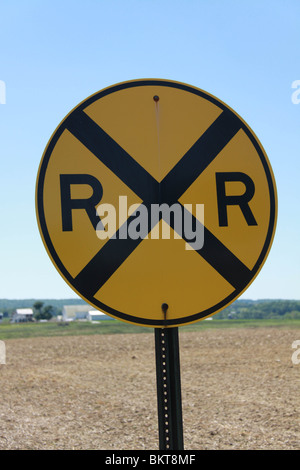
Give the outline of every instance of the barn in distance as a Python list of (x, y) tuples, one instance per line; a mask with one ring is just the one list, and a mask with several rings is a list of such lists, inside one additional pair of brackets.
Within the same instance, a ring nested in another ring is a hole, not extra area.
[(65, 322), (76, 321), (74, 320), (97, 322), (105, 320), (114, 320), (113, 318), (107, 315), (103, 312), (95, 309), (91, 309), (91, 305), (65, 305), (62, 310), (62, 320)]

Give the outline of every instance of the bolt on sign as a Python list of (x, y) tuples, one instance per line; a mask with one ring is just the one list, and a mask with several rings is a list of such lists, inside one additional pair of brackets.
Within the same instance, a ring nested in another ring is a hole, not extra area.
[[(38, 173), (36, 193), (37, 218), (41, 235), (49, 255), (58, 271), (75, 292), (90, 304), (114, 317), (131, 323), (154, 327), (174, 327), (204, 319), (227, 306), (244, 292), (257, 275), (268, 255), (274, 235), (277, 213), (277, 200), (274, 176), (264, 149), (251, 129), (232, 109), (215, 97), (195, 87), (168, 80), (146, 79), (125, 82), (107, 88), (87, 98), (66, 116), (52, 135), (43, 155)], [(168, 305), (167, 312), (162, 310), (162, 305)]]

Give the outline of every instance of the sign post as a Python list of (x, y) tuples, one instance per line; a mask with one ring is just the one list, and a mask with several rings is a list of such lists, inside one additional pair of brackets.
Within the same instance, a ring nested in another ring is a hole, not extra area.
[(182, 406), (181, 393), (179, 345), (178, 328), (174, 328), (169, 328), (155, 329), (156, 374), (157, 380), (157, 398), (158, 418), (159, 440), (159, 446), (160, 450), (184, 450), (183, 437)]
[(195, 87), (170, 80), (146, 79), (124, 82), (104, 89), (87, 98), (68, 114), (52, 135), (41, 160), (36, 184), (36, 206), (39, 229), (46, 249), (57, 270), (74, 291), (95, 308), (123, 321), (155, 329), (160, 441), (162, 448), (183, 448), (178, 336), (178, 327), (207, 318), (229, 305), (243, 293), (259, 273), (268, 255), (274, 236), (277, 213), (277, 200), (274, 176), (267, 155), (254, 133), (238, 114), (217, 98)]

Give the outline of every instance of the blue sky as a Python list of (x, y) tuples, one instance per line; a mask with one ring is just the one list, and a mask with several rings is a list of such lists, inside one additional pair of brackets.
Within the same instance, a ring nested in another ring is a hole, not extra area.
[(3, 0), (0, 5), (1, 26), (0, 31), (1, 56), (0, 65), (0, 79), (6, 83), (6, 104), (0, 104), (0, 165), (1, 171), (0, 298), (72, 298), (76, 296), (54, 268), (43, 246), (36, 223), (34, 196), (37, 171), (43, 151), (53, 131), (69, 111), (92, 93), (115, 83), (138, 78), (164, 78), (187, 83), (202, 89), (218, 97), (241, 115), (254, 131), (266, 150), (276, 178), (279, 206), (277, 230), (270, 254), (261, 272), (244, 294), (242, 298), (300, 298), (300, 258), (299, 254), (300, 216), (299, 206), (300, 144), (300, 104), (292, 104), (292, 82), (300, 79), (300, 1), (294, 0), (235, 0), (146, 0), (28, 1)]

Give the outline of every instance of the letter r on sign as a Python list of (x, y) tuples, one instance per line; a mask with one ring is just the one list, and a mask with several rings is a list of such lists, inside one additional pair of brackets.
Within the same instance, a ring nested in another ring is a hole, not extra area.
[[(249, 201), (253, 198), (255, 191), (255, 186), (253, 181), (247, 174), (240, 172), (218, 172), (216, 175), (216, 183), (218, 207), (219, 226), (228, 226), (227, 206), (231, 205), (235, 205), (239, 206), (248, 225), (258, 225), (249, 206)], [(242, 182), (246, 188), (244, 194), (240, 195), (226, 195), (225, 182)]]
[[(60, 177), (61, 201), (62, 219), (62, 231), (73, 231), (72, 215), (72, 211), (76, 209), (81, 209), (85, 210), (94, 228), (99, 230), (102, 228), (97, 224), (101, 223), (99, 216), (96, 213), (96, 207), (99, 203), (103, 194), (103, 189), (99, 180), (93, 176), (88, 174), (61, 174)], [(89, 185), (93, 190), (92, 196), (88, 198), (76, 199), (71, 197), (71, 185)]]

